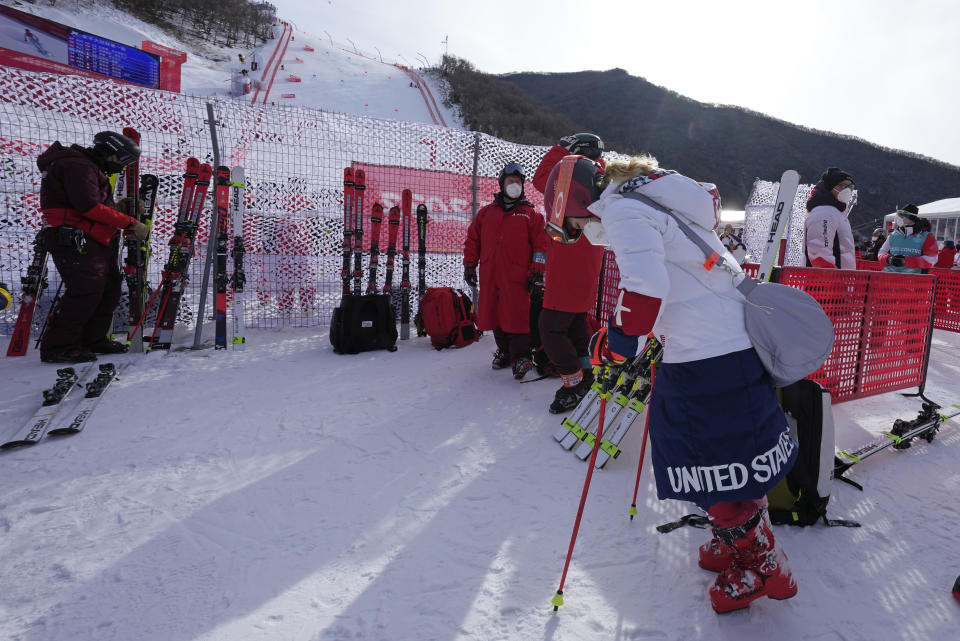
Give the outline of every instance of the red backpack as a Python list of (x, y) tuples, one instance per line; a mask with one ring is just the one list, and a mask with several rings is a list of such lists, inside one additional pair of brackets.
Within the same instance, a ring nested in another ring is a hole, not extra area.
[(464, 347), (479, 340), (481, 333), (477, 326), (472, 301), (462, 290), (446, 287), (427, 289), (420, 302), (420, 309), (416, 320), (418, 327), (422, 327), (430, 338), (432, 346), (438, 350), (448, 347)]

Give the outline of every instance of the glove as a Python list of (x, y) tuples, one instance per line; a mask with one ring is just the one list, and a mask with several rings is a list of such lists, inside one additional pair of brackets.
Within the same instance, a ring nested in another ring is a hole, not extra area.
[(150, 230), (149, 226), (141, 222), (137, 222), (126, 230), (132, 233), (140, 242), (144, 241), (148, 237)]
[(472, 287), (476, 287), (478, 283), (477, 274), (477, 270), (476, 265), (464, 265), (464, 274), (463, 279), (468, 285)]
[(120, 211), (129, 215), (133, 216), (132, 209), (132, 202), (136, 200), (136, 216), (139, 217), (145, 213), (145, 205), (143, 200), (138, 198), (135, 199), (131, 197), (123, 197), (117, 204), (118, 211)]
[(527, 283), (529, 292), (532, 298), (539, 301), (543, 301), (544, 291), (544, 273), (538, 270), (529, 270)]
[(891, 255), (888, 260), (888, 265), (896, 267), (903, 267), (905, 264), (905, 257), (901, 255)]
[(639, 337), (626, 335), (617, 327), (604, 327), (597, 331), (591, 338), (589, 344), (590, 362), (594, 365), (608, 364), (621, 365), (636, 354), (639, 347)]

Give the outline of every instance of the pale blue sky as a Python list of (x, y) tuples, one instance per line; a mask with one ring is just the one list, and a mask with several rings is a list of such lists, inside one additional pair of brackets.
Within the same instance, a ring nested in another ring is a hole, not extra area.
[(960, 82), (960, 3), (953, 0), (851, 0), (845, 3), (813, 0), (803, 2), (674, 0), (659, 3), (613, 0), (602, 2), (488, 0), (469, 4), (454, 0), (410, 2), (383, 0), (272, 0), (282, 18), (292, 20), (301, 30), (342, 42), (349, 38), (360, 49), (402, 62), (418, 63), (418, 54), (435, 63), (444, 51), (443, 39), (449, 37), (449, 52), (466, 59), (485, 72), (602, 70), (617, 67), (699, 101), (738, 105), (805, 126), (860, 137), (878, 144), (918, 153), (960, 165)]

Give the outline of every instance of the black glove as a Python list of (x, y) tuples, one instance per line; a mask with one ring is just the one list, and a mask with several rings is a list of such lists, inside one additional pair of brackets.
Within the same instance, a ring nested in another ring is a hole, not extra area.
[(529, 292), (532, 298), (538, 301), (542, 301), (544, 294), (544, 273), (538, 270), (529, 270), (527, 283)]
[(905, 264), (905, 257), (901, 255), (891, 255), (888, 260), (888, 265), (896, 267), (903, 267)]
[(464, 274), (463, 279), (469, 286), (473, 287), (477, 287), (478, 282), (477, 275), (477, 270), (476, 265), (464, 265)]

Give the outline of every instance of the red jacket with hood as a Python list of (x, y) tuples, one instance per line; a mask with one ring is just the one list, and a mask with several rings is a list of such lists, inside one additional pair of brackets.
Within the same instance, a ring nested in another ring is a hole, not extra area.
[(40, 188), (40, 207), (45, 224), (52, 227), (69, 226), (78, 228), (95, 241), (105, 246), (109, 246), (118, 229), (130, 229), (136, 224), (136, 220), (114, 209), (112, 188), (105, 174), (88, 155), (86, 149), (77, 145), (66, 148), (56, 141), (38, 157), (37, 164), (43, 175)]
[(479, 267), (480, 288), (478, 306), (478, 325), (481, 330), (491, 330), (499, 328), (508, 333), (526, 334), (530, 331), (530, 301), (528, 282), (531, 271), (542, 271), (547, 238), (544, 232), (545, 221), (529, 202), (523, 199), (509, 209), (504, 208), (502, 197), (498, 192), (494, 202), (480, 209), (468, 229), (465, 243), (463, 265)]

